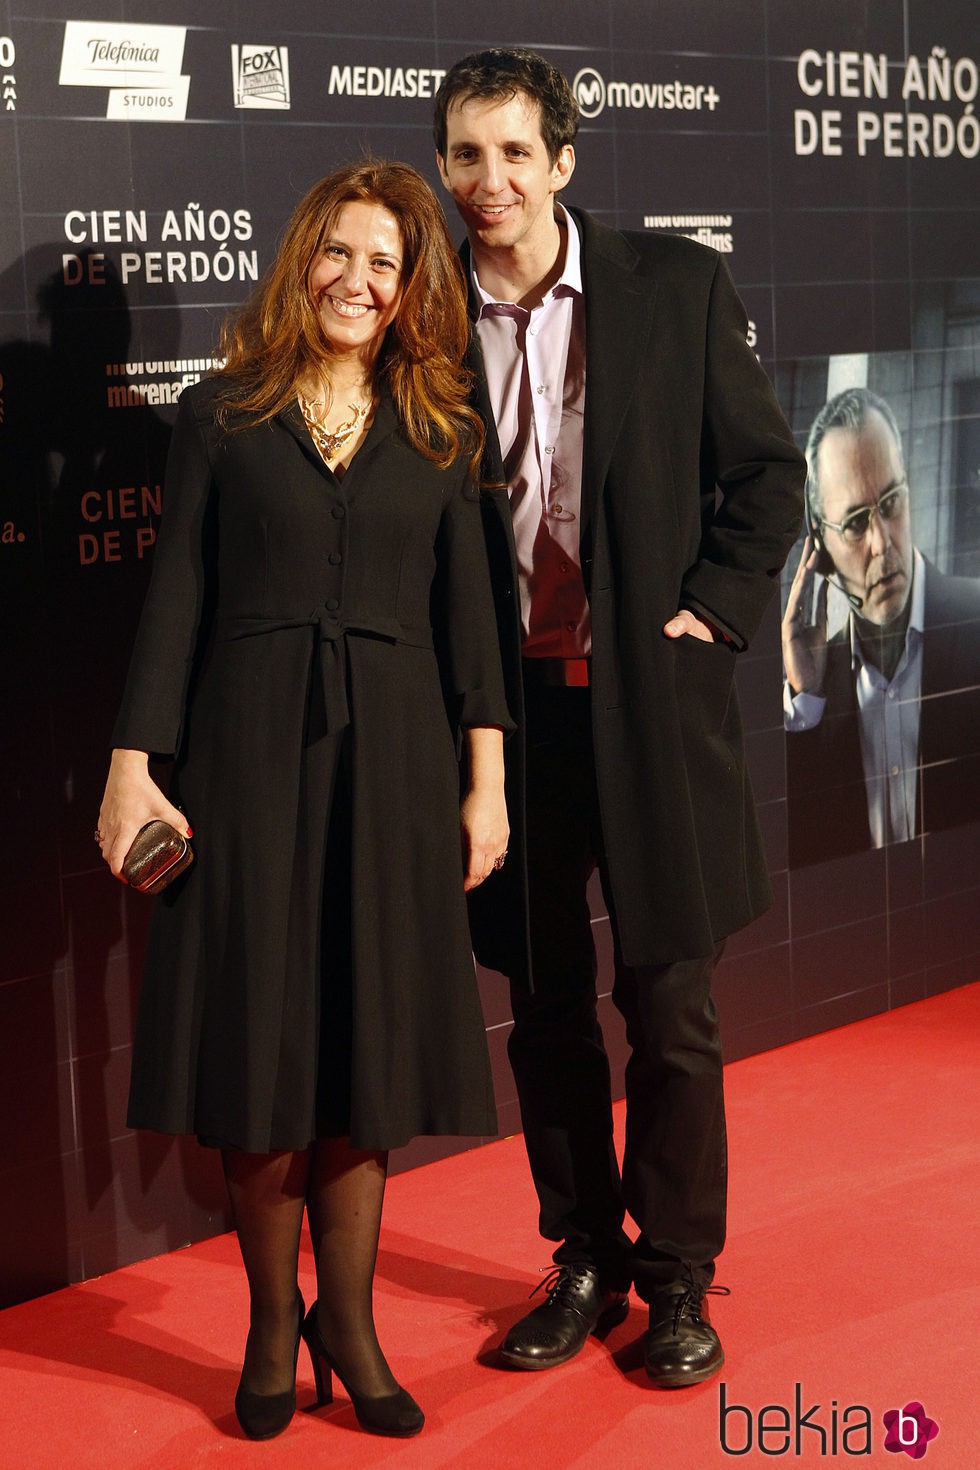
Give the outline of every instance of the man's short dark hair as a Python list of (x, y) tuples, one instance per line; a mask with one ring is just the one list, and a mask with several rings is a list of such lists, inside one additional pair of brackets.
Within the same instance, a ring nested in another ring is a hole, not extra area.
[(438, 153), (445, 159), (447, 140), (447, 112), (453, 102), (476, 98), (501, 102), (523, 92), (540, 107), (542, 137), (552, 165), (563, 147), (574, 142), (580, 119), (579, 109), (570, 85), (563, 73), (535, 52), (525, 49), (494, 48), (468, 55), (455, 63), (445, 75), (435, 97), (434, 136)]
[(820, 446), (827, 433), (838, 428), (860, 431), (873, 410), (881, 415), (894, 439), (900, 460), (904, 467), (904, 456), (900, 429), (890, 405), (868, 388), (858, 387), (844, 390), (827, 401), (812, 423), (806, 447), (806, 455), (808, 470), (806, 491), (810, 515), (816, 524), (822, 520), (818, 467), (818, 455)]

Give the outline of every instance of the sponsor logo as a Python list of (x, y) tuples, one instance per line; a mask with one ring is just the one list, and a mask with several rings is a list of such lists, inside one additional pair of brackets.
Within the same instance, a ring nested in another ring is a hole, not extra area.
[(429, 99), (434, 96), (445, 74), (445, 69), (390, 66), (349, 65), (331, 65), (327, 94), (361, 97), (393, 96), (410, 98)]
[(703, 83), (624, 81), (607, 82), (595, 68), (585, 66), (576, 73), (572, 86), (582, 117), (588, 119), (598, 116), (606, 107), (655, 110), (664, 112), (677, 111), (715, 111), (722, 99), (713, 85)]
[(586, 67), (579, 70), (573, 81), (573, 91), (581, 113), (582, 117), (588, 119), (596, 116), (604, 110), (606, 103), (606, 87), (602, 77), (595, 69)]
[(732, 227), (733, 222), (731, 214), (646, 214), (643, 218), (644, 228), (681, 235), (725, 254), (733, 253), (734, 243)]
[[(198, 381), (202, 375), (222, 365), (223, 359), (209, 357), (139, 362), (106, 362), (105, 367), (106, 377), (120, 380), (106, 384), (106, 400), (108, 408), (142, 407), (175, 404), (184, 388)], [(164, 381), (146, 381), (152, 377)]]
[(244, 45), (231, 44), (234, 97), (235, 108), (288, 110), (290, 106), (288, 48), (284, 46)]
[(180, 74), (187, 28), (181, 26), (67, 21), (58, 83), (63, 86), (110, 87), (106, 115), (107, 119), (131, 121), (139, 119), (177, 121), (185, 119), (190, 78)]
[(172, 83), (161, 86), (114, 88), (109, 94), (106, 117), (111, 120), (130, 120), (141, 118), (152, 120), (183, 120), (186, 115), (190, 76), (179, 76)]

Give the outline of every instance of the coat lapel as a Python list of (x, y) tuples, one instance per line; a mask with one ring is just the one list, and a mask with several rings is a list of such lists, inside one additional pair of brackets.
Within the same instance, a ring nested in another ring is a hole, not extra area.
[(463, 241), (459, 251), (466, 279), (468, 312), (472, 323), (469, 346), (465, 361), (467, 368), (474, 374), (473, 405), (483, 420), (486, 432), (485, 443), (481, 466), (482, 489), (506, 489), (507, 484), (495, 418), (490, 398), (482, 352), (475, 328), (478, 307), (472, 279), (469, 241)]
[[(586, 312), (586, 377), (585, 432), (582, 498), (582, 539), (588, 534), (609, 464), (634, 388), (642, 376), (649, 382), (648, 342), (654, 315), (656, 283), (635, 273), (639, 258), (624, 235), (600, 224), (584, 212), (570, 209), (582, 233), (583, 280)], [(645, 374), (638, 373), (637, 366), (642, 359), (647, 366)]]

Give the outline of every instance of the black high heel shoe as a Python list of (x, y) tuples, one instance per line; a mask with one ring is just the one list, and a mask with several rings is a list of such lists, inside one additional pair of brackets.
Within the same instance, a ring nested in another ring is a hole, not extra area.
[(235, 1398), (235, 1412), (242, 1429), (248, 1438), (255, 1440), (265, 1440), (276, 1436), (284, 1430), (294, 1415), (296, 1402), (295, 1385), (296, 1366), (304, 1325), (305, 1305), (301, 1295), (297, 1292), (297, 1333), (294, 1351), (293, 1384), (291, 1388), (276, 1394), (259, 1394), (245, 1388), (241, 1379)]
[(375, 1397), (359, 1396), (351, 1389), (323, 1341), (317, 1325), (317, 1306), (314, 1302), (302, 1326), (302, 1336), (309, 1350), (317, 1394), (316, 1408), (333, 1401), (332, 1374), (336, 1373), (348, 1394), (360, 1426), (371, 1433), (396, 1437), (410, 1437), (420, 1432), (424, 1424), (424, 1413), (406, 1389), (399, 1387), (395, 1393)]

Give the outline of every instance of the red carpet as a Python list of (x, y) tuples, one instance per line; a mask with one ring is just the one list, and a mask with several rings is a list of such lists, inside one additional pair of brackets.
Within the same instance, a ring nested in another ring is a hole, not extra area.
[[(300, 1412), (279, 1440), (253, 1445), (242, 1438), (231, 1410), (245, 1334), (246, 1295), (234, 1237), (222, 1237), (0, 1313), (0, 1464), (13, 1470), (101, 1467), (182, 1470), (213, 1466), (504, 1467), (512, 1470), (703, 1470), (728, 1465), (871, 1464), (901, 1469), (911, 1459), (885, 1450), (884, 1412), (918, 1401), (940, 1428), (923, 1457), (930, 1470), (974, 1470), (980, 1463), (976, 1398), (980, 1293), (974, 1261), (979, 1170), (976, 1061), (979, 984), (734, 1064), (728, 1070), (732, 1176), (730, 1240), (718, 1276), (733, 1292), (714, 1305), (729, 1360), (718, 1380), (673, 1394), (648, 1386), (636, 1346), (645, 1321), (639, 1304), (603, 1344), (593, 1339), (575, 1361), (551, 1373), (520, 1374), (495, 1368), (493, 1350), (549, 1260), (535, 1233), (535, 1210), (519, 1137), (395, 1177), (390, 1186), (378, 1279), (377, 1316), (394, 1369), (427, 1410), (427, 1427), (416, 1441), (391, 1442), (360, 1432), (345, 1397), (313, 1417)], [(725, 1452), (719, 1433), (720, 1384), (730, 1404)], [(301, 1358), (299, 1403), (313, 1399), (308, 1360)], [(301, 1286), (312, 1295), (311, 1259), (303, 1258)], [(797, 1430), (796, 1383), (804, 1424)]]

